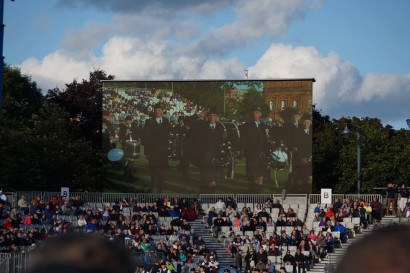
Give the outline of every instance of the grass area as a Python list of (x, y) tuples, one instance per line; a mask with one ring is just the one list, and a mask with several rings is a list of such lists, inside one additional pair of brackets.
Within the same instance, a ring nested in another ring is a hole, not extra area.
[[(113, 164), (109, 171), (109, 179), (111, 183), (111, 187), (105, 189), (110, 192), (157, 192), (150, 183), (150, 178), (148, 166), (148, 162), (143, 154), (139, 158), (134, 160), (131, 177), (126, 177), (122, 164), (118, 162)], [(164, 192), (173, 193), (192, 193), (190, 194), (200, 193), (200, 187), (201, 185), (199, 168), (191, 165), (189, 169), (189, 179), (183, 179), (176, 166), (180, 163), (175, 160), (169, 160), (169, 167), (163, 187)], [(225, 179), (219, 182), (215, 193), (247, 194), (252, 193), (252, 186), (246, 178), (245, 171), (245, 161), (244, 159), (235, 166), (234, 177)], [(289, 174), (289, 167), (282, 170), (270, 170), (270, 179), (265, 179), (263, 188), (261, 193), (280, 193), (287, 183)], [(278, 182), (278, 188), (275, 182), (275, 175)], [(143, 153), (143, 148), (141, 148), (141, 155)]]

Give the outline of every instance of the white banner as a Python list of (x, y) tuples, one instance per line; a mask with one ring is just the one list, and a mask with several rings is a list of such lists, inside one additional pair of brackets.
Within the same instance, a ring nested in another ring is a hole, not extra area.
[(61, 196), (65, 196), (67, 201), (69, 201), (69, 192), (70, 194), (69, 189), (69, 187), (61, 187)]
[(321, 189), (321, 203), (324, 204), (331, 204), (332, 202), (332, 189)]

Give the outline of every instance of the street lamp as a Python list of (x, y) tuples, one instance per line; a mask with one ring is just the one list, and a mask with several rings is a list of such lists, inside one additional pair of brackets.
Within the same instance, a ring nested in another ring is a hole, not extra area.
[[(3, 88), (3, 77), (4, 71), (3, 73), (4, 67), (3, 46), (4, 36), (4, 29), (5, 25), (3, 24), (4, 10), (4, 0), (0, 0), (0, 113), (1, 111), (2, 106)], [(13, 1), (15, 0), (10, 0)]]
[(350, 133), (351, 133), (351, 129), (356, 132), (357, 140), (357, 189), (358, 194), (360, 197), (360, 189), (361, 185), (360, 181), (361, 163), (361, 151), (362, 139), (365, 135), (365, 133), (359, 128), (351, 123), (346, 123), (346, 125), (342, 133), (345, 138), (349, 137)]

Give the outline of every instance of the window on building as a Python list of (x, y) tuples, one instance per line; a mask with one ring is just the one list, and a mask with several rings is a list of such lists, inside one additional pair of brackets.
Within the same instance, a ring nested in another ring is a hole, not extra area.
[(286, 100), (281, 100), (281, 110), (285, 110), (286, 108)]
[(293, 100), (292, 105), (293, 108), (296, 109), (297, 109), (299, 105), (298, 106), (298, 101), (297, 100)]

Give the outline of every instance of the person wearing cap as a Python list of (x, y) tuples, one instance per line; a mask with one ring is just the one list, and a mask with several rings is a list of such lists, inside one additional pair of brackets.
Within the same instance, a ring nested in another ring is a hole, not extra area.
[(201, 126), (198, 128), (199, 132), (197, 142), (198, 152), (200, 164), (201, 178), (202, 183), (201, 188), (201, 192), (214, 193), (218, 182), (224, 179), (223, 167), (218, 164), (218, 160), (220, 156), (222, 145), (226, 137), (226, 132), (224, 126), (217, 120), (219, 119), (217, 111), (214, 109), (210, 109), (207, 114), (207, 122), (203, 122)]
[(169, 139), (171, 128), (169, 121), (164, 116), (164, 108), (160, 103), (154, 105), (154, 117), (147, 120), (144, 129), (144, 138), (143, 142), (144, 148), (144, 153), (149, 162), (149, 167), (152, 185), (154, 186), (159, 193), (163, 191), (163, 184), (165, 179), (165, 175), (168, 168), (168, 153)]
[(292, 164), (293, 170), (292, 174), (293, 178), (293, 186), (296, 193), (310, 193), (312, 190), (312, 159), (311, 161), (312, 153), (312, 118), (311, 114), (305, 114), (298, 120), (302, 120), (301, 121), (298, 126), (294, 125), (295, 129), (292, 157), (293, 161)]
[(246, 160), (246, 174), (251, 183), (249, 185), (249, 189), (256, 193), (260, 193), (264, 182), (264, 176), (266, 172), (267, 162), (269, 127), (265, 124), (261, 122), (261, 118), (262, 114), (261, 107), (257, 106), (252, 109), (251, 119), (240, 126), (240, 143), (241, 149)]

